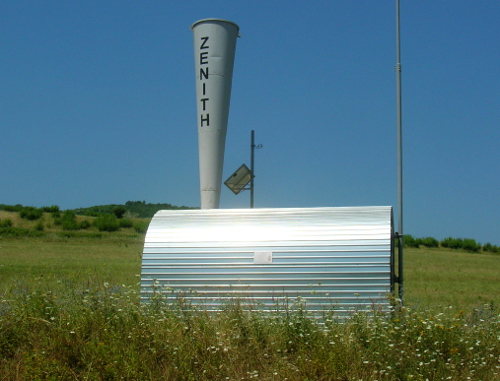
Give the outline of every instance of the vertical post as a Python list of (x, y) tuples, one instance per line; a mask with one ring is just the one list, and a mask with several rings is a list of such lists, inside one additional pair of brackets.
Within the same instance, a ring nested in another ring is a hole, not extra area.
[(403, 192), (402, 149), (402, 111), (401, 76), (401, 71), (400, 38), (400, 0), (396, 0), (396, 76), (397, 98), (397, 129), (398, 151), (398, 244), (398, 264), (399, 292), (399, 298), (403, 301)]
[(255, 140), (255, 131), (251, 129), (251, 146), (250, 144), (251, 152), (251, 173), (250, 192), (250, 208), (254, 208), (254, 160)]

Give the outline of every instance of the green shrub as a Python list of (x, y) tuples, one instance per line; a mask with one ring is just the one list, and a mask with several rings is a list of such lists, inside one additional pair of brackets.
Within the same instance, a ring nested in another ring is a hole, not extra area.
[(439, 241), (436, 239), (432, 237), (418, 238), (414, 238), (413, 236), (409, 235), (404, 235), (404, 247), (418, 248), (422, 246), (430, 248), (435, 248), (439, 247)]
[(122, 228), (129, 228), (133, 227), (133, 223), (132, 220), (128, 219), (120, 219), (119, 222), (119, 226)]
[(20, 217), (25, 219), (32, 220), (36, 220), (42, 217), (43, 213), (43, 211), (44, 210), (33, 207), (23, 207), (19, 212)]
[(124, 206), (116, 206), (112, 211), (117, 218), (119, 219), (123, 218), (124, 214), (128, 211), (127, 210)]
[(43, 221), (40, 220), (35, 224), (34, 229), (37, 231), (42, 231), (44, 230), (44, 226)]
[(446, 238), (444, 240), (440, 241), (440, 246), (444, 248), (449, 248), (449, 244), (452, 239), (453, 238), (450, 237)]
[(404, 246), (407, 247), (418, 248), (420, 245), (420, 240), (415, 238), (411, 235), (407, 234), (409, 235), (404, 235), (403, 240)]
[(471, 252), (479, 252), (480, 248), (481, 250), (481, 245), (478, 243), (473, 239), (468, 238), (463, 240), (462, 247), (463, 249), (468, 251)]
[(106, 231), (111, 232), (116, 231), (120, 228), (118, 220), (114, 214), (103, 214), (95, 219), (93, 225), (100, 231)]
[(142, 234), (146, 233), (148, 227), (148, 223), (146, 222), (141, 221), (139, 222), (134, 223), (133, 227), (136, 232)]
[(79, 230), (79, 225), (76, 220), (76, 216), (74, 212), (69, 210), (68, 210), (63, 213), (63, 214), (61, 218), (61, 225), (63, 230), (69, 230), (67, 231), (74, 230)]
[(420, 244), (423, 246), (430, 248), (435, 248), (439, 247), (439, 241), (436, 239), (432, 237), (427, 237), (420, 239)]
[(45, 212), (48, 213), (53, 213), (60, 212), (60, 210), (59, 206), (55, 205), (53, 205), (49, 207), (44, 207), (40, 208)]
[(69, 220), (64, 221), (64, 219), (61, 224), (63, 230), (71, 231), (72, 230), (79, 230), (78, 222)]
[(498, 246), (494, 245), (493, 245), (490, 243), (485, 243), (487, 244), (483, 245), (482, 250), (486, 252), (497, 253), (499, 252), (499, 250)]
[(463, 246), (463, 239), (459, 238), (455, 238), (449, 237), (440, 242), (441, 247), (453, 249), (461, 249)]
[(20, 212), (23, 207), (21, 204), (14, 205), (6, 205), (2, 204), (1, 206), (0, 204), (0, 209), (9, 212)]
[(0, 228), (5, 228), (12, 227), (13, 225), (13, 223), (11, 219), (7, 218), (8, 219), (0, 220)]
[(88, 229), (91, 225), (88, 220), (85, 220), (81, 221), (78, 225), (79, 229)]
[(0, 227), (0, 236), (9, 237), (40, 237), (44, 235), (45, 233), (40, 231), (32, 230), (24, 228), (12, 227), (13, 226), (9, 227)]

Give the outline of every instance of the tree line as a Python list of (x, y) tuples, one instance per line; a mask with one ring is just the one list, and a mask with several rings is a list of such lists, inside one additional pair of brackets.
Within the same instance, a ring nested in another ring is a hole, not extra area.
[[(176, 206), (169, 203), (160, 203), (154, 204), (143, 201), (128, 201), (124, 204), (114, 204), (102, 205), (85, 208), (79, 208), (62, 212), (58, 205), (47, 206), (39, 208), (19, 204), (13, 205), (0, 204), (0, 210), (12, 212), (18, 212), (21, 218), (29, 220), (38, 220), (46, 213), (50, 213), (54, 219), (54, 225), (61, 225), (63, 230), (79, 230), (86, 229), (91, 225), (86, 221), (77, 222), (75, 216), (77, 215), (93, 217), (97, 217), (92, 224), (101, 231), (115, 231), (121, 228), (132, 227), (139, 232), (145, 232), (147, 228), (144, 223), (137, 222), (133, 223), (130, 218), (152, 218), (158, 210), (177, 210), (198, 209), (193, 207), (181, 206)], [(500, 253), (500, 247), (489, 242), (483, 245), (474, 239), (468, 238), (456, 238), (448, 237), (440, 241), (433, 237), (416, 238), (406, 233), (403, 238), (404, 247), (417, 248), (425, 247), (430, 248), (442, 248), (462, 250), (470, 252), (482, 252)], [(7, 220), (0, 221), (0, 228), (12, 228), (12, 221)], [(42, 225), (38, 224), (35, 229), (42, 230)]]
[(439, 242), (436, 238), (430, 237), (416, 238), (411, 235), (404, 235), (403, 239), (404, 247), (419, 248), (421, 247), (434, 248), (460, 249), (470, 252), (479, 252), (481, 251), (495, 253), (500, 253), (500, 248), (496, 245), (492, 245), (491, 243), (481, 244), (474, 239), (468, 238), (456, 238), (448, 237)]

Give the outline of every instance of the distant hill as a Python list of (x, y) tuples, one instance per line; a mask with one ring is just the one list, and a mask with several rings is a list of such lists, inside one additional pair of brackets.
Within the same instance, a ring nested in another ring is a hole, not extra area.
[(127, 201), (124, 205), (120, 204), (114, 204), (94, 206), (85, 208), (78, 208), (73, 210), (77, 215), (96, 216), (105, 213), (113, 213), (118, 208), (125, 208), (125, 216), (129, 217), (146, 218), (152, 218), (157, 211), (162, 210), (181, 210), (198, 209), (198, 208), (183, 206), (178, 206), (167, 203), (161, 203), (155, 204), (147, 203), (144, 201)]

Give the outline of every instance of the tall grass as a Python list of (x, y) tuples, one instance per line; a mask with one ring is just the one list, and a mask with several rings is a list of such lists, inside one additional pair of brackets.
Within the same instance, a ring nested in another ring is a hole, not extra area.
[(439, 312), (419, 311), (403, 308), (391, 315), (367, 315), (359, 311), (341, 323), (332, 315), (324, 317), (323, 325), (309, 318), (306, 311), (297, 309), (265, 314), (248, 310), (236, 301), (217, 314), (184, 305), (182, 300), (160, 299), (148, 305), (139, 304), (136, 287), (95, 282), (55, 295), (49, 291), (14, 287), (2, 295), (0, 314), (0, 380), (120, 380), (397, 380), (495, 380), (500, 376), (500, 322), (498, 312), (489, 304), (469, 315), (451, 308)]

